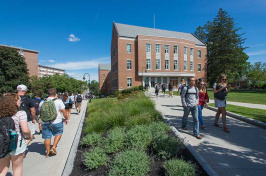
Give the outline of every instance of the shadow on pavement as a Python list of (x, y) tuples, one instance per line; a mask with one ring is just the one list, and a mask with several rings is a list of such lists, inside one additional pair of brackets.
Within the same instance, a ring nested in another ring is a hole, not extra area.
[(28, 147), (29, 152), (33, 152), (38, 153), (41, 155), (45, 155), (44, 156), (46, 155), (46, 150), (43, 142), (35, 142), (31, 143)]

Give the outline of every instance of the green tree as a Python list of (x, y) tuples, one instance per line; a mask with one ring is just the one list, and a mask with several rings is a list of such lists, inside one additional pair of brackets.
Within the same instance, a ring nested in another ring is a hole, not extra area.
[(1, 94), (7, 92), (14, 92), (16, 89), (17, 85), (22, 84), (27, 85), (25, 86), (29, 87), (29, 75), (26, 62), (25, 63), (25, 58), (18, 53), (16, 49), (11, 48), (7, 47), (0, 47), (0, 92)]
[(93, 93), (95, 95), (99, 95), (99, 84), (96, 80), (92, 80), (90, 84), (90, 89)]
[(218, 75), (222, 73), (226, 74), (230, 81), (235, 81), (245, 74), (246, 69), (248, 63), (246, 62), (248, 58), (247, 54), (243, 51), (246, 49), (243, 45), (245, 38), (242, 38), (243, 34), (237, 34), (241, 28), (235, 27), (234, 19), (230, 17), (226, 11), (220, 9), (217, 15), (212, 22), (208, 22), (202, 27), (198, 27), (194, 34), (203, 41), (207, 43), (207, 76), (208, 80), (211, 84), (217, 80)]
[(257, 63), (254, 63), (254, 65), (250, 65), (247, 72), (247, 77), (250, 82), (251, 80), (251, 84), (253, 88), (255, 86), (259, 87), (262, 87), (266, 82), (265, 83), (266, 79), (266, 63), (259, 62), (255, 62)]

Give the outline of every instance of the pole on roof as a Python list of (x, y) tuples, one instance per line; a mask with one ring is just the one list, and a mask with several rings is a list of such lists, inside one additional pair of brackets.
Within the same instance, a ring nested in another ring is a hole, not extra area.
[(154, 14), (154, 29), (155, 27), (155, 12)]

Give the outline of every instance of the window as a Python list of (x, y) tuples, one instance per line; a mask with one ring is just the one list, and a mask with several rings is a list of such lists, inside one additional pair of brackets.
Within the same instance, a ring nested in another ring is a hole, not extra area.
[(131, 44), (127, 44), (127, 53), (131, 53)]
[(194, 49), (192, 47), (190, 50), (190, 55), (193, 56), (194, 54)]
[(169, 53), (169, 45), (165, 45), (165, 53)]
[(201, 50), (198, 50), (198, 58), (201, 58)]
[(184, 61), (184, 69), (186, 72), (187, 68), (187, 61)]
[(198, 64), (198, 71), (201, 71), (201, 64)]
[(193, 68), (193, 61), (190, 61), (190, 71), (191, 71), (195, 70)]
[(156, 59), (156, 70), (160, 70), (161, 68), (160, 63), (160, 59)]
[(169, 70), (169, 60), (165, 60), (165, 69), (168, 70)]
[(187, 55), (187, 47), (184, 47), (184, 55)]
[(23, 50), (20, 50), (19, 54), (20, 52), (20, 55), (23, 55)]
[(103, 86), (101, 87), (105, 88), (105, 82), (104, 84), (105, 80), (104, 78), (103, 80)]
[(132, 85), (132, 78), (127, 78), (127, 87), (131, 87)]
[(131, 70), (131, 60), (127, 60), (127, 69), (130, 70)]
[(105, 77), (105, 74), (103, 74), (103, 77)]
[(150, 53), (151, 51), (151, 44), (146, 44), (146, 53)]
[(174, 46), (174, 54), (178, 54), (178, 46)]
[(146, 59), (146, 69), (151, 69), (151, 59)]
[(156, 53), (160, 53), (160, 44), (156, 44)]
[(174, 70), (178, 70), (178, 60), (174, 60)]

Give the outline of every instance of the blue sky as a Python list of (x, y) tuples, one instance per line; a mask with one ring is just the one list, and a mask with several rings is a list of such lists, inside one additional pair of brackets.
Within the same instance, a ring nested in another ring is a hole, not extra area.
[(98, 80), (98, 63), (110, 63), (110, 51), (112, 28), (113, 21), (120, 23), (149, 27), (153, 27), (153, 16), (155, 12), (155, 28), (183, 32), (193, 33), (199, 25), (204, 25), (207, 21), (211, 21), (217, 14), (220, 7), (228, 12), (230, 16), (234, 18), (237, 26), (243, 28), (240, 32), (246, 34), (242, 37), (247, 38), (244, 46), (250, 47), (244, 51), (250, 56), (249, 62), (253, 63), (258, 61), (265, 62), (266, 58), (266, 0), (189, 0), (134, 0), (93, 0), (44, 0), (0, 0), (0, 44), (10, 45), (40, 51), (39, 56), (39, 64), (65, 69), (68, 74), (78, 79), (82, 79), (83, 73), (89, 73), (92, 79)]

